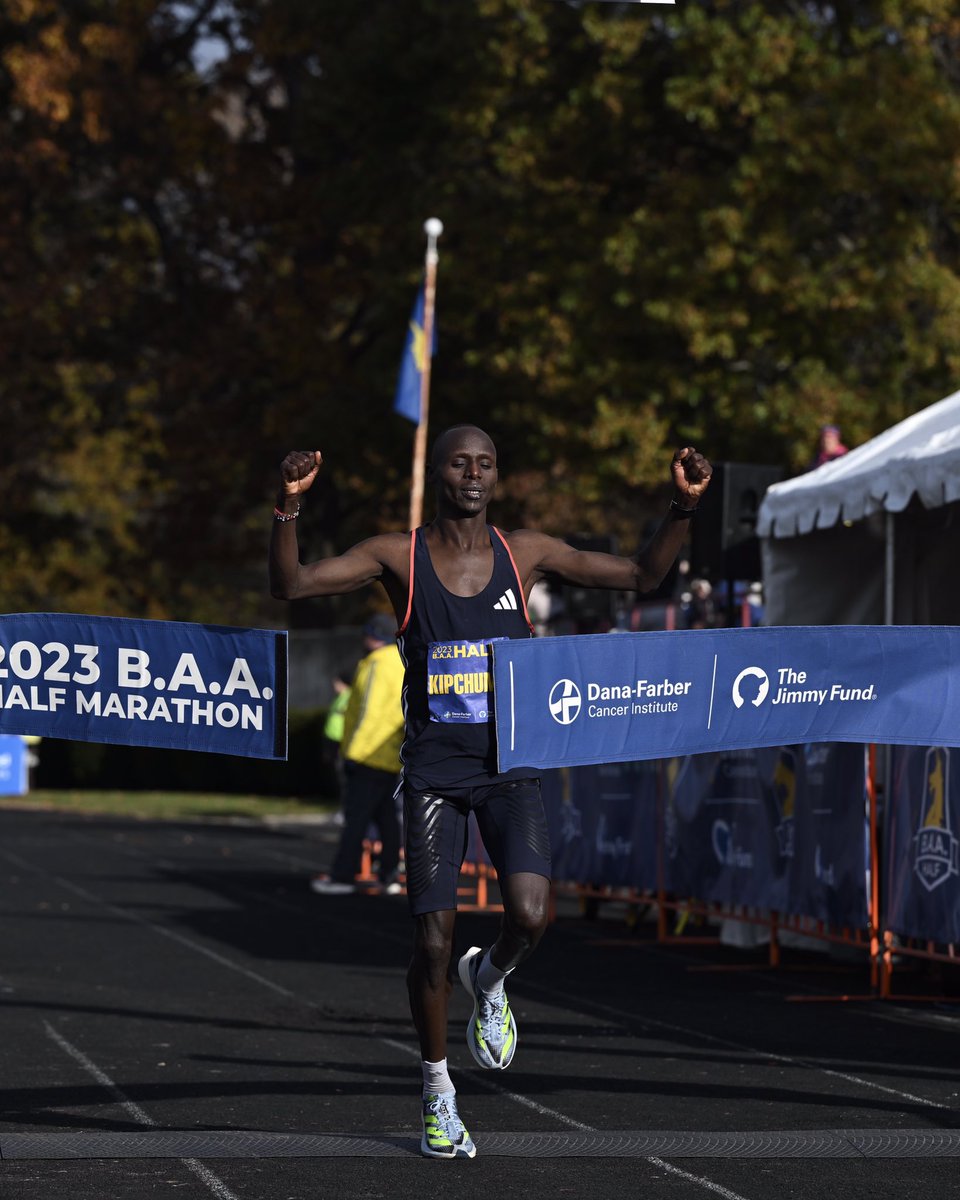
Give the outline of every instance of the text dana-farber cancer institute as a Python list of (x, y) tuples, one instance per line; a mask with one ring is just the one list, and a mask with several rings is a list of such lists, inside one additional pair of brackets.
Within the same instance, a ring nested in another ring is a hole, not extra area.
[(602, 685), (592, 682), (587, 683), (587, 702), (601, 700), (605, 701), (618, 700), (632, 701), (630, 704), (601, 706), (591, 703), (587, 709), (589, 717), (620, 717), (628, 715), (645, 715), (676, 712), (680, 707), (675, 697), (687, 696), (692, 686), (692, 681), (673, 681), (665, 679), (656, 682), (638, 678), (635, 684), (611, 685)]

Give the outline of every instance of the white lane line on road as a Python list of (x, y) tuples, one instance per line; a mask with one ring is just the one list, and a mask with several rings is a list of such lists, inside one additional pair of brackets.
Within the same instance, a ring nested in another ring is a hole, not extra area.
[[(536, 1112), (540, 1115), (550, 1117), (573, 1128), (586, 1132), (598, 1132), (595, 1127), (585, 1124), (558, 1111), (543, 1105), (527, 1096), (504, 1087), (483, 1076), (473, 1074), (471, 1078), (473, 1082), (489, 1091), (502, 1095)], [(419, 1059), (420, 1055), (419, 1047), (381, 1036), (378, 1040), (388, 1046)]]
[[(53, 1041), (111, 1095), (121, 1108), (140, 1125), (150, 1128), (158, 1128), (158, 1123), (142, 1108), (127, 1096), (113, 1080), (88, 1056), (64, 1037), (49, 1021), (43, 1021), (46, 1035)], [(238, 1198), (217, 1175), (196, 1159), (179, 1159), (219, 1200), (238, 1200)]]
[[(411, 937), (402, 937), (363, 922), (346, 919), (341, 916), (329, 916), (291, 901), (286, 901), (229, 880), (226, 886), (232, 894), (253, 900), (258, 905), (268, 905), (279, 910), (334, 925), (339, 929), (354, 929), (365, 938), (373, 937), (409, 948), (411, 943)], [(135, 847), (110, 843), (106, 845), (88, 836), (73, 834), (69, 840), (80, 843), (93, 845), (162, 869), (194, 884), (204, 878), (202, 866), (197, 868), (184, 867), (171, 860), (158, 857)], [(263, 851), (251, 854), (242, 852), (232, 855), (234, 861), (258, 862), (265, 858), (287, 862), (295, 862), (310, 868), (312, 874), (316, 868), (316, 864), (281, 852)], [(375, 897), (385, 903), (393, 903), (395, 898)], [(204, 834), (198, 833), (193, 836), (198, 840)]]
[[(313, 1009), (319, 1008), (317, 1003), (288, 990), (191, 940), (146, 920), (138, 915), (118, 907), (88, 891), (6, 851), (0, 851), (0, 856), (19, 861), (19, 865), (47, 876), (59, 885), (108, 910), (144, 926), (161, 935), (171, 937), (185, 947), (210, 957), (219, 964)], [(585, 1132), (599, 1132), (594, 1128), (517, 1093), (479, 1077), (478, 1083), (544, 1115), (550, 1115), (573, 1128), (577, 1128)], [(745, 1197), (722, 1188), (712, 1180), (672, 1168), (661, 1160), (650, 1157), (647, 1161), (684, 1177), (688, 1181), (725, 1196), (726, 1200), (746, 1200)], [(383, 1042), (419, 1057), (419, 1049), (385, 1038), (379, 1038)], [(236, 1200), (228, 1190), (220, 1195), (220, 1200)], [(197, 1160), (181, 1160), (188, 1164), (194, 1163), (199, 1170), (207, 1171)], [(102, 1079), (120, 1095), (119, 1089), (104, 1075)], [(47, 1026), (57, 1041), (59, 1036), (52, 1026)], [(94, 1070), (100, 1071), (91, 1063)]]
[(705, 1032), (614, 1007), (592, 1000), (574, 998), (556, 988), (550, 988), (524, 980), (521, 991), (540, 992), (554, 998), (560, 998), (574, 1011), (588, 1007), (605, 1015), (627, 1020), (632, 1023), (682, 1036), (685, 1043), (697, 1039), (743, 1053), (826, 1074), (863, 1087), (879, 1091), (923, 1106), (952, 1111), (951, 1106), (845, 1072), (826, 1067), (815, 1060), (799, 1058), (760, 1048)]
[[(894, 1096), (933, 1108), (949, 1109), (950, 1105), (944, 1104), (876, 1083), (856, 1075), (840, 1073), (813, 1060), (799, 1060), (782, 1055), (770, 1054), (766, 1051), (716, 1038), (710, 1034), (697, 1031), (696, 1036), (719, 1043), (741, 1052), (746, 1051), (795, 1066), (819, 1070), (825, 1074), (833, 1074), (846, 1081), (883, 1092), (888, 1092)], [(148, 862), (186, 878), (192, 878), (197, 872), (183, 867), (169, 859), (157, 858), (152, 854), (130, 845), (119, 845), (112, 841), (104, 848), (103, 842), (87, 834), (71, 833), (70, 840), (112, 850), (125, 856)], [(396, 935), (389, 931), (338, 917), (325, 917), (323, 913), (317, 913), (316, 918), (336, 925), (340, 928), (353, 928), (366, 937), (379, 937), (383, 940), (399, 944), (405, 948), (409, 946), (409, 938)], [(245, 896), (281, 911), (302, 915), (302, 907), (291, 902), (278, 899), (274, 896), (256, 892), (239, 884), (230, 884), (236, 894)], [(261, 850), (254, 853), (241, 853), (239, 857), (251, 862), (264, 858), (313, 868), (313, 862), (285, 851)], [(911, 1015), (918, 1024), (915, 1013), (896, 1011), (883, 1013), (872, 1007), (865, 1015), (912, 1024)], [(682, 1033), (684, 1037), (691, 1037), (693, 1033), (682, 1026), (669, 1025), (663, 1021), (659, 1022), (652, 1018), (641, 1018), (651, 1026), (658, 1025), (674, 1033)], [(669, 961), (676, 961), (676, 955), (663, 949), (648, 947), (643, 952), (658, 955)], [(619, 1016), (629, 1015), (636, 1021), (636, 1014), (624, 1014), (622, 1010), (609, 1008), (593, 1001), (584, 1001)], [(960, 1031), (960, 1021), (944, 1016), (943, 1020), (955, 1031)], [(203, 839), (216, 843), (201, 827), (193, 838)], [(525, 978), (522, 983), (527, 990), (537, 991), (540, 985), (528, 982)], [(34, 870), (39, 869), (29, 863), (22, 863)], [(931, 1014), (930, 1024), (935, 1024)], [(544, 993), (548, 989), (540, 988)]]
[(52, 880), (65, 889), (92, 903), (98, 904), (114, 914), (124, 917), (205, 957), (240, 974), (278, 994), (290, 999), (299, 999), (294, 992), (258, 973), (169, 928), (155, 923), (137, 914), (108, 902), (95, 894), (58, 876), (51, 876)]
[(217, 963), (237, 972), (279, 994), (292, 999), (299, 999), (293, 992), (252, 970), (169, 928), (156, 924), (138, 914), (115, 905), (84, 888), (31, 863), (8, 851), (0, 851), (0, 856), (23, 868), (32, 870), (51, 879), (57, 885), (91, 903), (103, 908), (120, 917), (138, 924), (161, 936), (165, 937), (209, 958)]
[[(683, 1037), (685, 1041), (699, 1039), (730, 1049), (824, 1074), (919, 1105), (944, 1110), (951, 1110), (951, 1106), (822, 1065), (814, 1060), (807, 1060), (767, 1050), (705, 1032), (620, 1009), (593, 1000), (573, 998), (559, 990), (523, 980), (521, 989), (535, 994), (539, 992), (551, 1001), (561, 999), (574, 1011), (587, 1006), (599, 1012)], [(127, 919), (134, 921), (199, 953), (290, 999), (310, 1005), (310, 1001), (179, 933), (149, 921), (138, 914), (122, 909), (74, 884), (57, 876), (9, 851), (0, 851), (0, 855), (19, 866), (47, 876), (66, 889)], [(286, 907), (282, 901), (272, 901), (276, 907)], [(134, 850), (133, 856), (140, 857), (142, 852)]]
[[(544, 1106), (524, 1095), (510, 1090), (484, 1077), (473, 1074), (472, 1081), (490, 1091), (500, 1094), (529, 1108), (544, 1116), (548, 1116), (583, 1132), (602, 1132), (595, 1127), (578, 1121), (557, 1110)], [(727, 1200), (746, 1200), (742, 1196), (705, 1177), (696, 1175), (673, 1166), (659, 1157), (647, 1156), (646, 1161), (652, 1165), (723, 1196)], [(380, 1036), (381, 1042), (406, 1054), (410, 1054), (419, 1059), (420, 1052), (418, 1047)]]
[[(14, 862), (23, 869), (28, 869), (49, 879), (59, 886), (92, 904), (102, 908), (123, 919), (129, 920), (208, 958), (229, 970), (233, 971), (286, 998), (307, 1006), (327, 1016), (324, 1008), (308, 998), (287, 988), (192, 939), (169, 928), (151, 921), (132, 911), (113, 904), (100, 896), (8, 851), (0, 850), (0, 857)], [(270, 899), (253, 894), (261, 902), (269, 903)], [(288, 908), (283, 902), (274, 901), (275, 907)], [(339, 925), (348, 923), (334, 922)], [(405, 947), (410, 942), (404, 941)]]
[(705, 1177), (696, 1175), (673, 1165), (658, 1157), (649, 1156), (646, 1161), (655, 1166), (671, 1174), (703, 1187), (722, 1196), (727, 1200), (745, 1200), (741, 1195)]

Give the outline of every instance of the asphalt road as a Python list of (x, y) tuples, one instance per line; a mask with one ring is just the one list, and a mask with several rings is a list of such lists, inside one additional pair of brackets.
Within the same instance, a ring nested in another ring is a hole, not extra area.
[[(187, 1200), (299, 1200), (306, 1197), (483, 1196), (496, 1200), (538, 1192), (571, 1196), (766, 1199), (960, 1195), (960, 1011), (948, 1004), (798, 1002), (792, 999), (865, 991), (865, 970), (817, 955), (786, 954), (781, 970), (724, 947), (658, 947), (648, 925), (631, 932), (613, 905), (589, 922), (567, 903), (536, 954), (510, 981), (521, 1041), (513, 1067), (494, 1076), (474, 1068), (462, 1036), (470, 1006), (459, 987), (452, 998), (451, 1067), (479, 1156), (473, 1161), (435, 1162), (419, 1157), (419, 1069), (404, 987), (410, 925), (402, 897), (314, 896), (306, 880), (331, 857), (336, 831), (324, 826), (139, 822), (5, 810), (0, 813), (0, 1000), (4, 1016), (0, 1053), (0, 1197), (4, 1200), (177, 1197)], [(489, 914), (461, 914), (458, 947), (489, 943), (497, 919)]]

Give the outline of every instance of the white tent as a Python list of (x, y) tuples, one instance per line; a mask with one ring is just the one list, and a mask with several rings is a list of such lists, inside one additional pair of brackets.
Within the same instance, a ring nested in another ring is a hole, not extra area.
[(960, 391), (903, 421), (839, 459), (768, 489), (758, 513), (758, 533), (762, 540), (767, 623), (774, 624), (960, 624), (960, 560), (951, 541), (960, 525)]

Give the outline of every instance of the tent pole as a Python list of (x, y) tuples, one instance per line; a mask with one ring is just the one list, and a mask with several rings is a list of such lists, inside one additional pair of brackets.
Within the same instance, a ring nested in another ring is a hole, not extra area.
[(884, 574), (884, 624), (889, 626), (894, 624), (895, 612), (895, 583), (894, 576), (895, 554), (895, 517), (893, 513), (888, 511), (885, 515), (885, 551)]
[[(885, 848), (889, 846), (892, 815), (892, 779), (893, 769), (891, 744), (884, 744), (880, 758), (880, 784), (882, 791), (882, 803), (879, 810), (879, 819), (881, 844), (871, 868), (876, 874), (875, 899), (875, 918), (880, 945), (884, 946), (885, 933), (882, 928), (882, 917), (885, 906), (883, 890), (885, 882), (880, 876)], [(884, 626), (892, 626), (895, 622), (895, 514), (886, 510), (885, 518), (884, 597)], [(889, 961), (885, 958), (879, 974), (881, 987), (890, 985), (884, 975)]]

